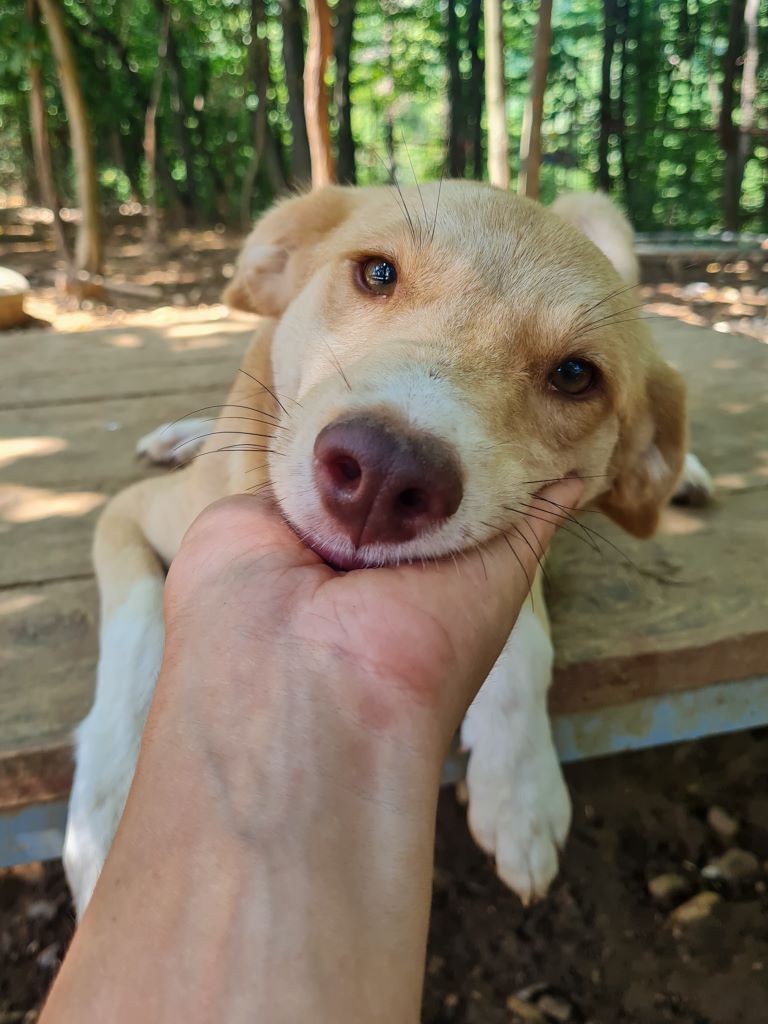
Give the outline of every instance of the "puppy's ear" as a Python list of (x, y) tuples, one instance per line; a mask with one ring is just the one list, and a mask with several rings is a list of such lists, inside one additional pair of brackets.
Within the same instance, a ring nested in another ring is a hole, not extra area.
[(621, 435), (612, 461), (612, 468), (615, 475), (611, 490), (597, 500), (598, 507), (631, 534), (643, 538), (650, 536), (656, 529), (661, 510), (671, 496), (682, 469), (687, 445), (685, 387), (679, 373), (657, 358), (648, 372), (645, 391), (639, 403), (622, 417)]
[(621, 210), (603, 193), (570, 193), (558, 197), (552, 205), (552, 211), (581, 231), (604, 253), (627, 284), (634, 285), (639, 284), (639, 266), (634, 251), (635, 238), (633, 228)]
[(313, 248), (348, 217), (353, 204), (353, 190), (332, 186), (282, 201), (259, 220), (248, 237), (238, 258), (233, 280), (225, 290), (223, 298), (230, 307), (269, 317), (279, 317), (304, 285), (311, 267)]

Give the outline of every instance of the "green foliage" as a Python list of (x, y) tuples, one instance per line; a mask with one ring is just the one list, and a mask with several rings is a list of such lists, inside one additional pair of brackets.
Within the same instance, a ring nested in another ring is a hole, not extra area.
[[(157, 73), (162, 4), (170, 8), (170, 49), (164, 65), (157, 117), (159, 203), (174, 217), (188, 221), (237, 220), (254, 152), (254, 111), (259, 98), (252, 74), (252, 0), (62, 0), (92, 124), (104, 203), (146, 199), (147, 177), (143, 148), (146, 109)], [(717, 125), (729, 7), (725, 0), (616, 0), (617, 38), (610, 81), (613, 122), (607, 147), (611, 185), (640, 230), (717, 228), (721, 222), (723, 156)], [(445, 163), (448, 109), (445, 0), (357, 0), (351, 61), (352, 121), (361, 183), (386, 181), (390, 161), (403, 181), (438, 177)], [(604, 5), (600, 0), (560, 0), (555, 4), (552, 47), (543, 126), (542, 199), (549, 202), (560, 190), (593, 188), (597, 171)], [(65, 203), (75, 202), (66, 118), (47, 38), (27, 22), (24, 0), (9, 0), (0, 10), (0, 191), (36, 198), (29, 126), (29, 62), (36, 59), (42, 67), (56, 185)], [(754, 144), (744, 171), (741, 204), (744, 228), (768, 231), (768, 61), (768, 10), (762, 4)], [(505, 9), (507, 104), (512, 154), (517, 152), (537, 14), (535, 5), (508, 3)], [(281, 0), (266, 0), (266, 34), (269, 50), (268, 122), (286, 181), (291, 179), (290, 150), (293, 133), (282, 50)], [(275, 185), (260, 164), (254, 187), (253, 210), (270, 202)], [(469, 89), (470, 59), (465, 40), (461, 45), (459, 69)], [(461, 33), (466, 34), (469, 0), (456, 4)]]

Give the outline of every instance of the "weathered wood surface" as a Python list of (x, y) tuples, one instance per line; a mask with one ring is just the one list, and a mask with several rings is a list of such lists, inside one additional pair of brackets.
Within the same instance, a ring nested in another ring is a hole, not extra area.
[[(219, 321), (157, 328), (128, 328), (71, 335), (25, 334), (21, 345), (10, 336), (0, 338), (3, 372), (0, 382), (0, 807), (61, 797), (69, 786), (69, 733), (91, 704), (96, 654), (96, 598), (88, 555), (94, 520), (106, 496), (149, 471), (132, 456), (137, 438), (160, 423), (223, 399), (251, 329), (245, 323)], [(718, 500), (709, 510), (669, 510), (657, 539), (635, 543), (596, 515), (585, 519), (633, 559), (634, 569), (609, 545), (599, 540), (602, 556), (573, 535), (560, 534), (552, 557), (550, 604), (559, 659), (552, 707), (563, 711), (625, 701), (640, 695), (693, 687), (768, 671), (768, 588), (765, 584), (768, 525), (768, 349), (756, 342), (660, 321), (656, 329), (668, 357), (685, 372), (691, 392), (693, 445), (719, 481)]]

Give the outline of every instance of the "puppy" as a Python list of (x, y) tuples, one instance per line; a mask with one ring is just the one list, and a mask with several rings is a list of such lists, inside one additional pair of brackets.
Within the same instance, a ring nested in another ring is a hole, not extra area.
[[(101, 642), (95, 704), (76, 734), (76, 764), (63, 860), (80, 915), (89, 900), (125, 804), (163, 647), (162, 597), (164, 574), (189, 524), (208, 503), (228, 494), (269, 486), (284, 515), (307, 544), (340, 570), (450, 556), (504, 531), (525, 535), (528, 517), (563, 518), (560, 510), (537, 496), (544, 483), (574, 473), (584, 480), (583, 504), (592, 503), (635, 536), (649, 536), (682, 471), (686, 443), (685, 391), (680, 377), (660, 357), (637, 311), (631, 229), (605, 197), (569, 197), (551, 209), (478, 183), (448, 182), (405, 190), (331, 187), (280, 203), (258, 223), (245, 245), (226, 296), (230, 304), (263, 317), (217, 424), (193, 424), (192, 434), (210, 432), (202, 451), (219, 452), (167, 477), (140, 482), (112, 499), (98, 524), (93, 551), (101, 598)], [(469, 825), (480, 846), (495, 858), (499, 874), (526, 902), (547, 892), (570, 821), (570, 804), (552, 741), (546, 703), (553, 656), (539, 578), (534, 603), (527, 603), (497, 663), (464, 721), (461, 738), (469, 751)]]

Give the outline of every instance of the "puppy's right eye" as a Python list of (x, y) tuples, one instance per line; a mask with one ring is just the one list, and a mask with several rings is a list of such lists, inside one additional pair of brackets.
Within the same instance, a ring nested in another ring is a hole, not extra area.
[(357, 266), (357, 276), (358, 284), (362, 290), (377, 296), (388, 296), (393, 293), (397, 282), (397, 270), (392, 262), (382, 257), (371, 257), (360, 261)]

